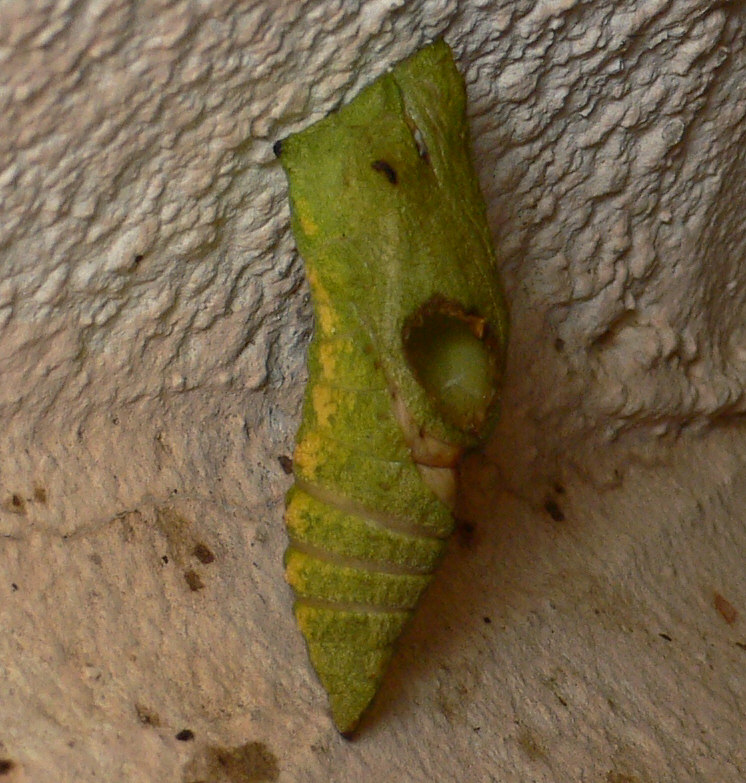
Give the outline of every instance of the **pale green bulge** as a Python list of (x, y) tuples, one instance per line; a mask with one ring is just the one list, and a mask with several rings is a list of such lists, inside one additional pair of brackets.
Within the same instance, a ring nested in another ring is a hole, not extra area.
[(406, 346), (407, 358), (417, 377), (446, 419), (463, 429), (478, 428), (485, 420), (496, 393), (496, 363), (484, 341), (475, 336), (465, 321), (449, 316), (432, 317), (421, 327), (411, 332)]

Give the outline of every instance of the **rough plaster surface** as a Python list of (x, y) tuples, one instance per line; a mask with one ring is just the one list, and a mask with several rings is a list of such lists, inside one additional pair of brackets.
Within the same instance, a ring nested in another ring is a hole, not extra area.
[[(744, 304), (746, 72), (746, 8), (741, 2), (540, 0), (503, 2), (154, 2), (5, 0), (0, 12), (0, 781), (292, 781), (409, 780), (674, 782), (743, 780), (746, 775), (746, 577), (746, 450), (738, 416), (746, 410)], [(452, 44), (467, 79), (476, 158), (512, 307), (513, 333), (502, 424), (484, 459), (473, 458), (464, 470), (463, 524), (359, 740), (349, 745), (335, 735), (293, 623), (282, 575), (282, 496), (289, 482), (277, 458), (291, 452), (304, 381), (303, 351), (312, 325), (301, 268), (289, 232), (284, 179), (271, 153), (271, 142), (323, 115), (403, 56), (441, 33)]]

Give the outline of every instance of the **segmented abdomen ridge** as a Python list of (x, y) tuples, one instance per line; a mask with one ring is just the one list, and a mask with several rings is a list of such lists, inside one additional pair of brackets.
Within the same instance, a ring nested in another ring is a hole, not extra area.
[(286, 519), (290, 543), (286, 555), (286, 577), (296, 595), (295, 614), (317, 674), (329, 694), (333, 717), (341, 732), (350, 732), (376, 691), (392, 653), (395, 642), (430, 579), (453, 525), (450, 511), (423, 482), (393, 412), (391, 395), (369, 337), (351, 313), (334, 309), (317, 288), (316, 331), (309, 350), (309, 378), (294, 459), (295, 487), (288, 493)]

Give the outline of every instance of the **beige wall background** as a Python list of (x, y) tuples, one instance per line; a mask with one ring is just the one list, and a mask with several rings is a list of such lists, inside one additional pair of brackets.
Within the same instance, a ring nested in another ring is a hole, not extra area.
[[(0, 781), (52, 782), (441, 781), (736, 782), (746, 778), (746, 447), (744, 438), (746, 185), (746, 4), (697, 0), (421, 0), (313, 1), (4, 0), (0, 19)], [(485, 453), (465, 465), (460, 528), (357, 741), (349, 744), (335, 734), (293, 621), (282, 573), (284, 473), (278, 458), (291, 454), (305, 378), (304, 351), (313, 325), (307, 290), (289, 229), (285, 180), (271, 150), (274, 141), (320, 118), (402, 58), (440, 34), (452, 45), (467, 82), (475, 156), (511, 306), (513, 327), (502, 424)]]

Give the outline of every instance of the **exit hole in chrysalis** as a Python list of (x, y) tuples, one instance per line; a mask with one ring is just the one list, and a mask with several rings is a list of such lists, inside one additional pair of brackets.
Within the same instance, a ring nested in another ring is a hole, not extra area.
[(403, 341), (405, 356), (416, 378), (444, 418), (459, 429), (477, 434), (490, 416), (496, 399), (500, 362), (499, 348), (483, 318), (466, 312), (459, 305), (435, 298), (418, 310), (406, 323), (403, 332)]

